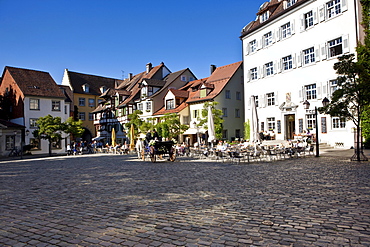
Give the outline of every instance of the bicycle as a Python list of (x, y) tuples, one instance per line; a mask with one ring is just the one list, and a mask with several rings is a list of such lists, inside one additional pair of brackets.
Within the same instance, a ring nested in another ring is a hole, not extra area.
[(21, 155), (21, 150), (17, 150), (19, 149), (16, 147), (15, 147), (12, 149), (11, 150), (8, 156), (11, 157), (16, 157)]

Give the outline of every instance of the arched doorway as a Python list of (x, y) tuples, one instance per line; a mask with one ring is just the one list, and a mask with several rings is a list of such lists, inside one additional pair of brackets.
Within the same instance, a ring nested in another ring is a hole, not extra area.
[(93, 137), (91, 131), (88, 129), (84, 127), (84, 131), (81, 137), (82, 139), (83, 140), (89, 142), (91, 142)]

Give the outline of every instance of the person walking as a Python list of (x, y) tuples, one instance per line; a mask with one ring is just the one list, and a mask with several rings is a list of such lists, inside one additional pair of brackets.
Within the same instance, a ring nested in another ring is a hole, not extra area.
[(142, 138), (139, 138), (136, 143), (136, 150), (138, 157), (138, 159), (142, 159), (142, 158), (144, 154), (144, 144), (142, 140)]

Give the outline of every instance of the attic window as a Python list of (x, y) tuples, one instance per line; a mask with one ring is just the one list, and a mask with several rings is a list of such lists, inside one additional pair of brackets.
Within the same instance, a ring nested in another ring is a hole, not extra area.
[(100, 89), (101, 93), (105, 93), (103, 92), (107, 91), (107, 87), (105, 86), (104, 86), (100, 87)]
[(287, 3), (287, 7), (290, 7), (296, 3), (296, 0), (288, 0)]
[(207, 91), (204, 87), (204, 89), (201, 89), (200, 92), (200, 98), (203, 98), (207, 96)]
[(38, 86), (28, 86), (28, 88), (39, 89), (41, 88)]
[(260, 17), (260, 21), (263, 22), (267, 21), (269, 17), (269, 11), (265, 11), (267, 12), (262, 13)]
[(81, 87), (83, 87), (83, 91), (87, 93), (89, 93), (90, 92), (89, 88), (90, 88), (88, 84), (85, 84)]

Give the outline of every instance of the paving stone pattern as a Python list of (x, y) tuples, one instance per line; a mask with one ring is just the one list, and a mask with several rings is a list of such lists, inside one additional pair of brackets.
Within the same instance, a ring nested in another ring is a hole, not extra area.
[(173, 163), (169, 162), (154, 163), (137, 161), (133, 156), (108, 155), (104, 156), (93, 156), (65, 157), (0, 163), (0, 246), (224, 246), (370, 246), (370, 167), (368, 163), (349, 162), (338, 158), (308, 158), (256, 164), (235, 164), (194, 160), (182, 160)]

